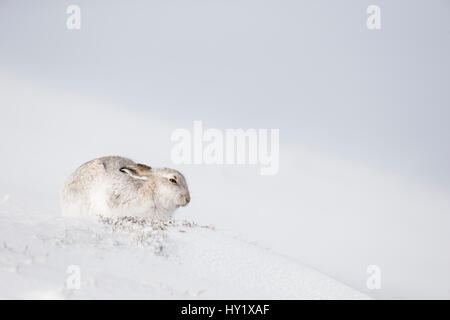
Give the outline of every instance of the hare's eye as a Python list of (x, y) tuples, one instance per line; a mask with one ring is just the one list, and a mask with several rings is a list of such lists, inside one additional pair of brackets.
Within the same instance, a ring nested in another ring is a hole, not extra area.
[(169, 180), (169, 181), (175, 184), (178, 182), (174, 179), (172, 178), (170, 179)]

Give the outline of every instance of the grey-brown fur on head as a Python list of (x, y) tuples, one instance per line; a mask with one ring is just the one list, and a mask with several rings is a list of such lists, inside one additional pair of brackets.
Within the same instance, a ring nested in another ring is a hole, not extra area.
[(146, 165), (137, 163), (139, 164), (133, 164), (127, 165), (119, 169), (121, 172), (126, 173), (135, 178), (139, 178), (140, 176), (140, 179), (144, 180), (143, 176), (144, 177), (148, 176), (152, 168)]

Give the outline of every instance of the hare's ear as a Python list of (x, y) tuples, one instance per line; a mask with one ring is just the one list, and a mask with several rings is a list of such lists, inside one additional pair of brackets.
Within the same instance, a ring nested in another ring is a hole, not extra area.
[(139, 171), (146, 172), (150, 171), (152, 169), (151, 167), (144, 164), (141, 164), (139, 163), (135, 166), (137, 167)]
[(146, 180), (149, 178), (144, 174), (151, 170), (151, 167), (145, 165), (139, 164), (135, 164), (137, 165), (131, 165), (124, 167), (121, 168), (120, 171), (127, 174), (132, 177), (136, 179), (142, 180)]

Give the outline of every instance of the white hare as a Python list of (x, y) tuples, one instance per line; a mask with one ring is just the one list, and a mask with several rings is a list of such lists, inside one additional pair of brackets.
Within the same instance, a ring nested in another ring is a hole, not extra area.
[(178, 171), (167, 168), (152, 168), (146, 165), (136, 163), (129, 159), (116, 156), (110, 156), (95, 159), (84, 164), (75, 171), (66, 181), (61, 192), (62, 213), (66, 216), (90, 216), (119, 217), (130, 216), (166, 220), (172, 218), (173, 213), (178, 207), (187, 205), (190, 201), (190, 195), (184, 176)]

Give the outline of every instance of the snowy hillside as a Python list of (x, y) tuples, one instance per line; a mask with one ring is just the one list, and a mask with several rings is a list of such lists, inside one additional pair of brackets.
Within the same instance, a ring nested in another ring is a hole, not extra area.
[[(89, 298), (159, 298), (198, 299), (217, 298), (328, 299), (367, 298), (367, 296), (299, 263), (293, 259), (275, 252), (243, 236), (228, 224), (205, 227), (200, 225), (227, 216), (239, 225), (239, 220), (234, 215), (242, 210), (252, 210), (244, 200), (245, 194), (235, 194), (235, 178), (211, 173), (212, 168), (197, 168), (193, 171), (185, 170), (193, 197), (192, 204), (178, 211), (176, 217), (180, 219), (198, 220), (199, 226), (195, 223), (178, 221), (166, 226), (154, 226), (126, 221), (107, 222), (67, 220), (60, 215), (58, 193), (62, 182), (75, 168), (85, 161), (101, 155), (122, 154), (156, 165), (170, 165), (170, 130), (175, 127), (157, 119), (148, 120), (114, 106), (80, 98), (65, 91), (53, 89), (3, 73), (0, 77), (1, 86), (8, 89), (0, 98), (2, 108), (1, 128), (10, 137), (1, 141), (2, 150), (8, 150), (1, 166), (21, 169), (5, 171), (0, 187), (0, 298), (58, 298), (66, 299)], [(68, 290), (66, 286), (69, 266), (78, 266), (81, 273), (81, 286), (79, 290)], [(216, 203), (224, 194), (207, 186), (210, 178), (227, 190), (230, 201), (226, 206)], [(239, 203), (243, 203), (241, 210), (228, 210)]]
[[(280, 146), (280, 173), (274, 176), (260, 176), (258, 166), (174, 166), (171, 161), (171, 133), (178, 128), (191, 128), (192, 120), (180, 123), (173, 119), (158, 119), (151, 113), (152, 101), (147, 112), (138, 112), (131, 108), (56, 87), (0, 69), (1, 104), (0, 131), (1, 167), (0, 200), (7, 195), (11, 196), (1, 206), (0, 243), (6, 243), (0, 254), (2, 266), (0, 297), (48, 294), (61, 296), (68, 265), (80, 265), (85, 283), (85, 290), (73, 293), (74, 297), (112, 297), (119, 293), (131, 297), (139, 296), (168, 297), (168, 293), (161, 289), (137, 289), (139, 281), (174, 288), (173, 297), (179, 297), (186, 292), (193, 294), (206, 289), (201, 297), (301, 297), (361, 297), (358, 293), (303, 267), (310, 266), (372, 297), (406, 297), (421, 297), (423, 292), (429, 292), (428, 298), (447, 295), (449, 256), (445, 254), (449, 241), (448, 225), (450, 208), (450, 199), (444, 191), (415, 183), (407, 178), (311, 148), (293, 145), (283, 139)], [(167, 258), (156, 255), (148, 247), (123, 249), (130, 240), (109, 232), (99, 225), (81, 225), (75, 228), (60, 217), (58, 193), (65, 178), (81, 164), (91, 159), (107, 155), (121, 155), (155, 167), (170, 166), (181, 171), (187, 177), (192, 199), (188, 207), (177, 210), (175, 218), (218, 227), (215, 231), (201, 228), (168, 228), (163, 251)], [(382, 290), (368, 290), (366, 268), (373, 263), (383, 268)], [(234, 232), (251, 241), (257, 240), (258, 247), (234, 238)], [(405, 286), (411, 278), (415, 279), (414, 287)], [(198, 277), (192, 272), (200, 267)], [(158, 278), (171, 280), (154, 282)], [(266, 251), (259, 246), (274, 250)]]
[[(295, 261), (242, 239), (230, 232), (180, 221), (163, 225), (142, 221), (117, 220), (99, 221), (85, 221), (67, 220), (58, 216), (36, 212), (32, 215), (13, 200), (5, 196), (0, 206), (0, 281), (1, 285), (0, 298), (39, 299), (114, 299), (118, 298), (127, 299), (215, 299), (219, 298), (264, 299), (362, 299), (364, 295), (322, 274), (304, 267)], [(80, 267), (80, 289), (67, 288), (66, 283), (71, 275), (69, 266)]]

